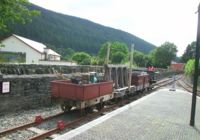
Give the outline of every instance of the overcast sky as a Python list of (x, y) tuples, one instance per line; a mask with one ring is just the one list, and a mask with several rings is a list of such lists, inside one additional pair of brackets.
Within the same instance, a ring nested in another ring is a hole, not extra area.
[(196, 40), (197, 26), (197, 14), (194, 14), (197, 10), (198, 5), (200, 1), (198, 0), (28, 0), (31, 2), (42, 7), (61, 13), (78, 17), (84, 18), (103, 25), (108, 26), (126, 31), (139, 37), (155, 45), (159, 46), (166, 41), (173, 42), (178, 48), (178, 56), (182, 55), (187, 45)]

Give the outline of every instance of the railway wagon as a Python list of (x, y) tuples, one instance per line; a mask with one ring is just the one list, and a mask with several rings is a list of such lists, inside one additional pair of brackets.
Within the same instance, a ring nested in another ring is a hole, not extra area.
[(51, 86), (52, 96), (58, 98), (61, 104), (61, 107), (63, 111), (70, 111), (72, 107), (77, 107), (75, 108), (83, 110), (82, 109), (96, 105), (97, 109), (101, 109), (104, 102), (113, 98), (113, 93), (112, 95), (113, 89), (113, 82), (111, 81), (102, 81), (98, 83), (82, 84), (78, 84), (70, 82), (72, 81), (62, 80), (56, 80), (51, 82)]
[[(119, 88), (114, 89), (113, 86), (115, 82), (109, 80), (107, 81), (99, 81), (98, 83), (94, 83), (90, 81), (89, 81), (85, 83), (83, 81), (85, 80), (79, 81), (73, 82), (74, 80), (73, 79), (69, 80), (56, 80), (51, 82), (51, 86), (52, 96), (58, 98), (60, 102), (62, 111), (70, 111), (72, 107), (77, 107), (75, 108), (82, 110), (80, 111), (85, 111), (82, 109), (90, 109), (90, 108), (95, 106), (98, 110), (102, 109), (103, 106), (106, 101), (116, 98), (122, 98), (127, 95), (125, 94), (135, 94), (136, 92), (140, 92), (146, 90), (151, 89), (150, 78), (149, 74), (145, 72), (138, 71), (132, 73), (131, 81), (131, 85), (129, 89), (128, 86), (119, 87), (117, 86)], [(117, 80), (115, 79), (110, 79), (113, 80)]]
[(145, 72), (133, 72), (132, 75), (131, 85), (134, 85), (135, 86), (135, 90), (136, 92), (139, 91), (143, 91), (149, 88), (150, 85), (149, 80), (150, 79), (149, 74), (148, 74)]

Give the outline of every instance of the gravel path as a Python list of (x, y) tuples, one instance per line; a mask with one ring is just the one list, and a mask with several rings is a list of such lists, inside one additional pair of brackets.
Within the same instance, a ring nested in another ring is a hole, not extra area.
[(43, 108), (36, 109), (32, 110), (28, 110), (22, 111), (11, 113), (4, 115), (0, 116), (0, 131), (2, 131), (9, 128), (14, 127), (18, 125), (19, 125), (33, 121), (34, 121), (36, 115), (42, 115), (40, 116), (45, 117), (53, 115), (58, 113), (61, 112), (60, 106), (58, 105), (54, 105), (54, 106)]

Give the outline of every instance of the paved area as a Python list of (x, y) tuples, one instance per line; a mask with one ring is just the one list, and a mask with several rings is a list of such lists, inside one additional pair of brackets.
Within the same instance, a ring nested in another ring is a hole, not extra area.
[(196, 123), (196, 127), (191, 127), (189, 124), (190, 119), (191, 99), (192, 95), (182, 90), (170, 91), (167, 89), (162, 89), (139, 100), (125, 106), (99, 118), (91, 122), (69, 132), (55, 139), (58, 140), (64, 140), (68, 139), (75, 140), (200, 140), (200, 98), (197, 98)]

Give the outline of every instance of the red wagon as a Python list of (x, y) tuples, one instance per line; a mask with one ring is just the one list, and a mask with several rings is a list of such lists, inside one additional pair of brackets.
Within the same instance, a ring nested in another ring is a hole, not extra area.
[(132, 78), (131, 85), (135, 85), (136, 89), (134, 90), (138, 91), (141, 91), (147, 89), (148, 89), (149, 85), (149, 74), (148, 74), (144, 72), (135, 72), (133, 73), (132, 74)]
[(64, 111), (70, 110), (73, 107), (79, 108), (80, 109), (96, 105), (100, 103), (102, 103), (112, 98), (113, 98), (112, 91), (113, 93), (113, 82), (111, 81), (103, 81), (98, 83), (86, 84), (76, 84), (66, 80), (56, 80), (51, 82), (51, 86), (52, 96), (55, 97), (59, 98), (61, 102), (61, 106)]

